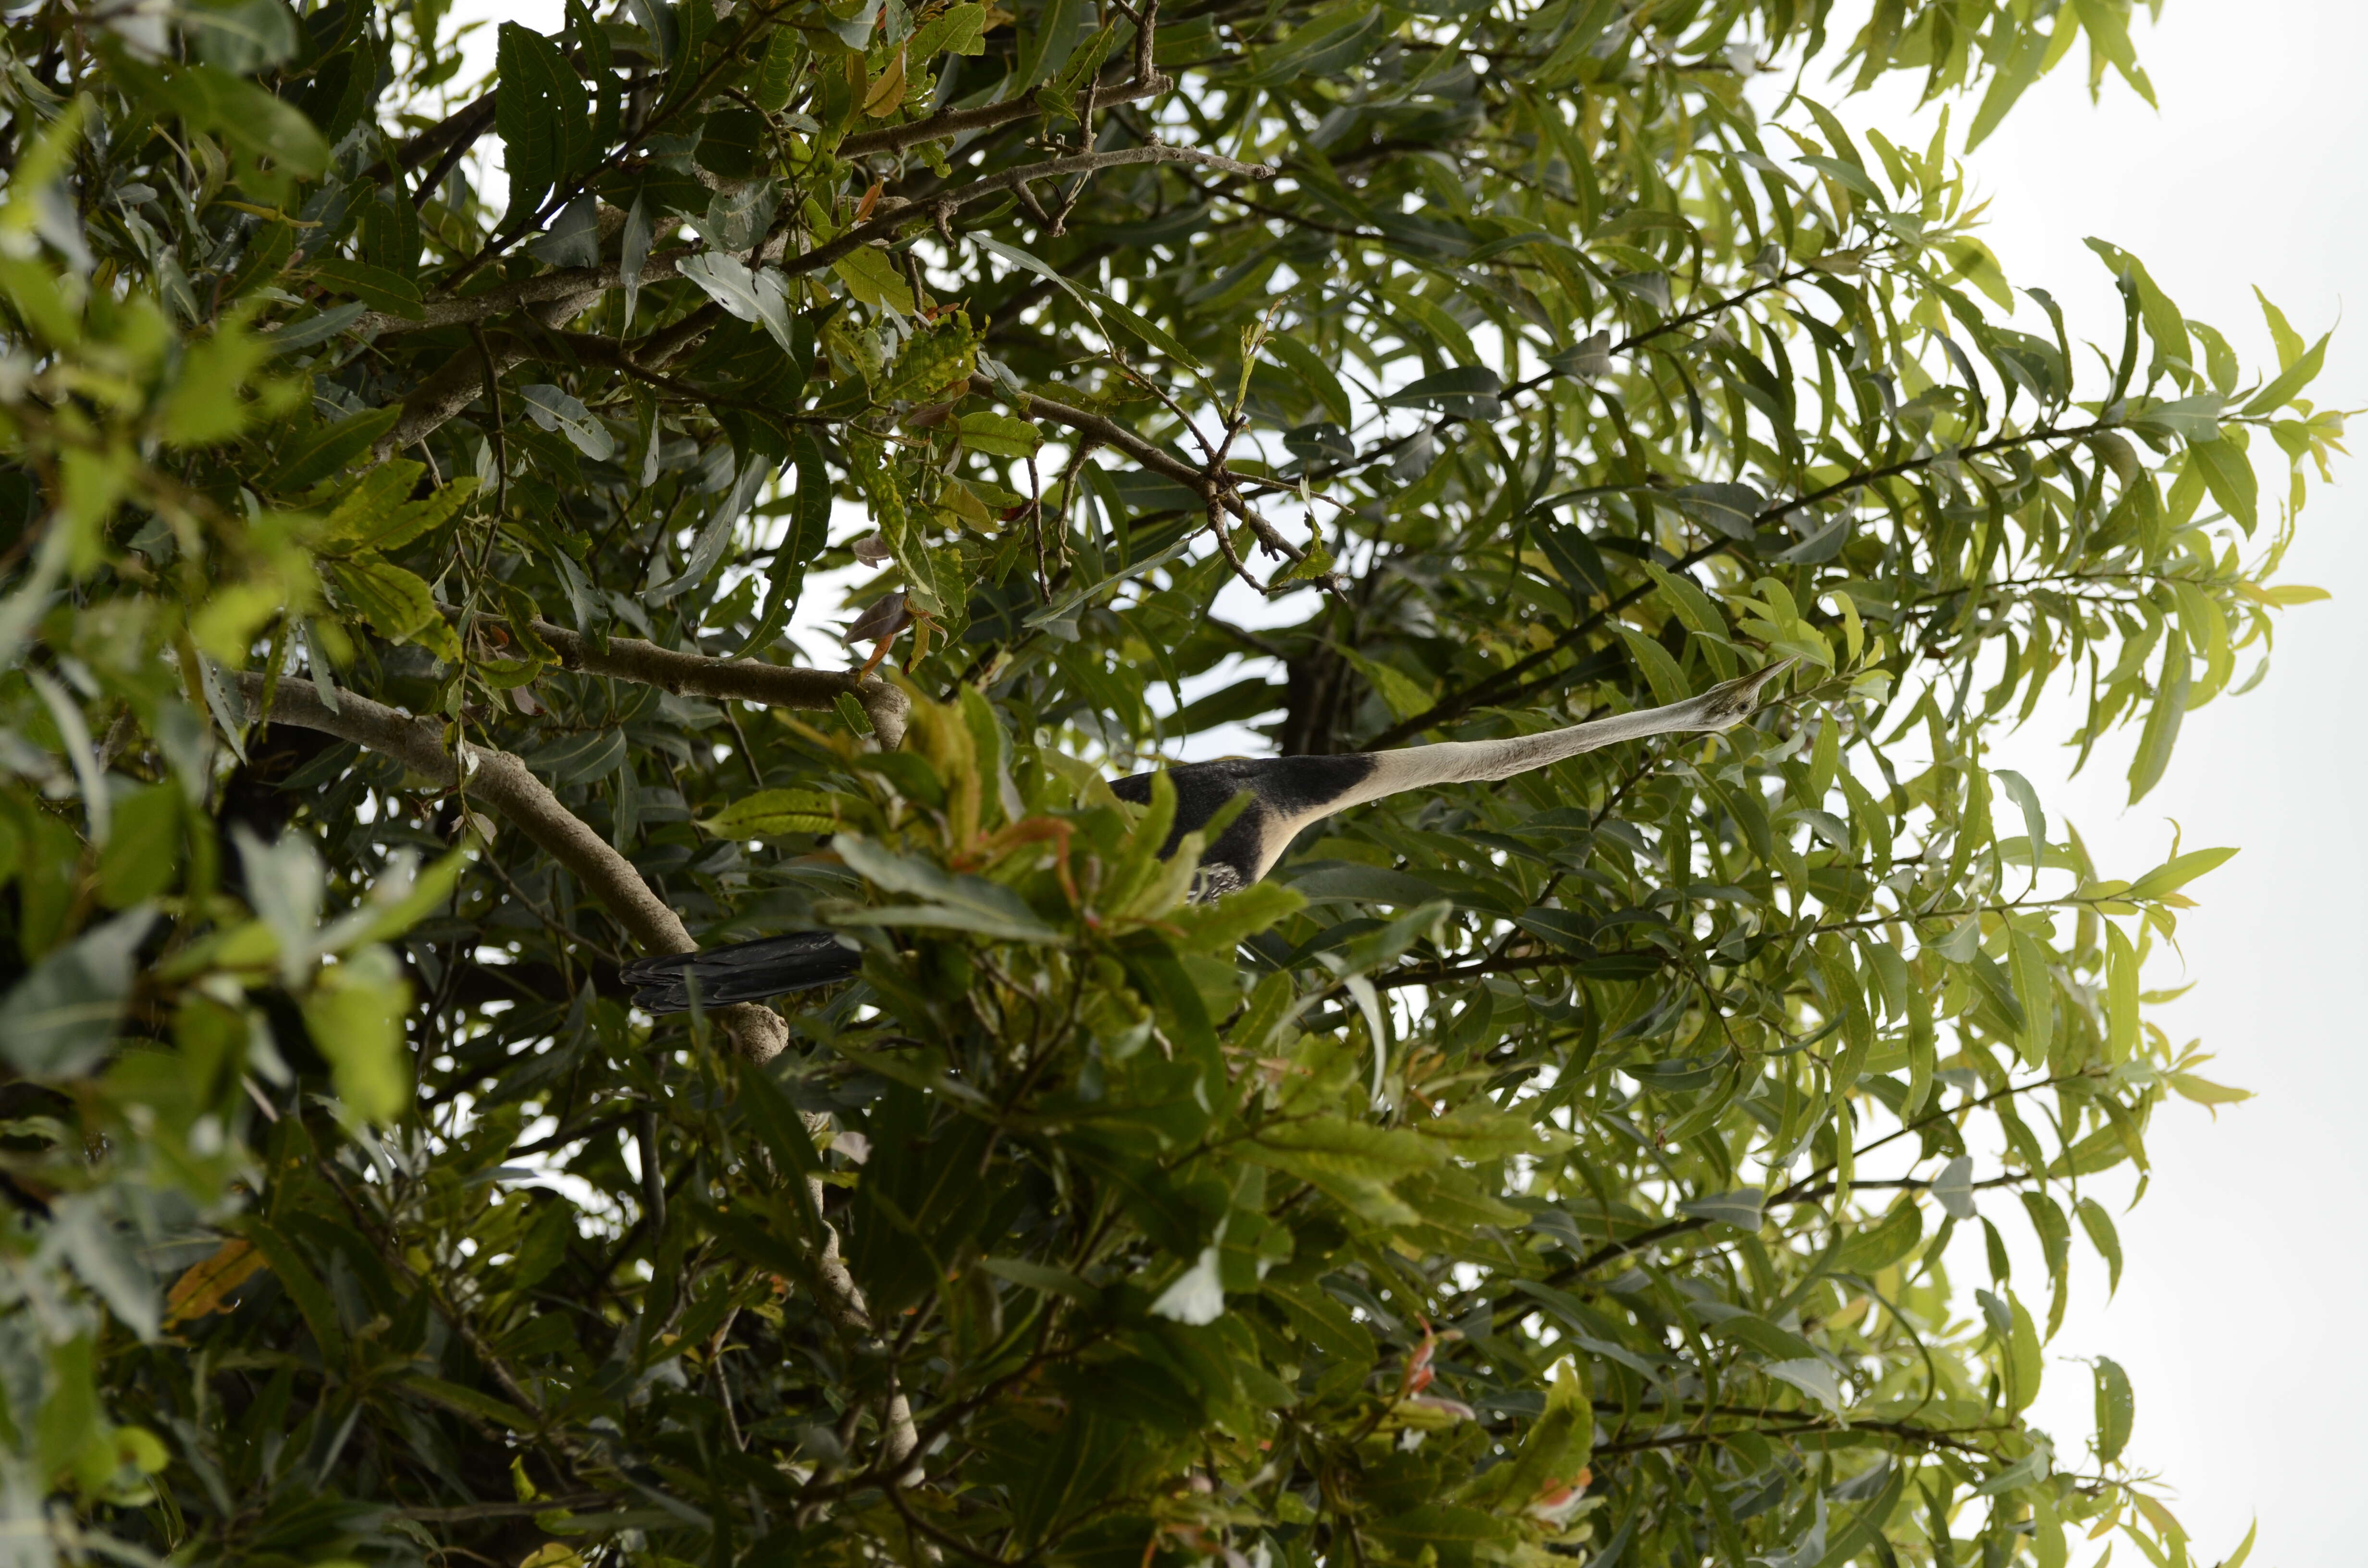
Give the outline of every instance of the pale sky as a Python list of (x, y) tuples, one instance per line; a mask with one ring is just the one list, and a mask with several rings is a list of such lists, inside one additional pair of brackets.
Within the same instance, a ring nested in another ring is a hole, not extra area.
[[(2368, 767), (2354, 720), (2368, 644), (2355, 588), (2368, 558), (2349, 467), (2306, 512), (2282, 580), (2328, 586), (2338, 598), (2286, 614), (2265, 685), (2190, 716), (2169, 777), (2136, 809), (2124, 809), (2126, 739), (2066, 782), (2068, 712), (2044, 710), (2022, 735), (2003, 739), (1990, 761), (2025, 772), (2055, 818), (2075, 821), (2107, 874), (2134, 875), (2161, 859), (2177, 818), (2189, 848), (2233, 843), (2245, 853), (2189, 892), (2203, 903), (2180, 926), (2188, 971), (2157, 969), (2150, 983), (2201, 983), (2159, 1016), (2177, 1041), (2199, 1037), (2219, 1057), (2204, 1073), (2260, 1096), (2218, 1116), (2174, 1100), (2157, 1116), (2147, 1137), (2155, 1175), (2146, 1201), (2119, 1221), (2128, 1263), (2117, 1299), (2105, 1305), (2103, 1270), (2076, 1240), (2082, 1275), (2035, 1415), (2072, 1455), (2089, 1426), (2088, 1370), (2070, 1358), (2107, 1353), (2127, 1368), (2137, 1392), (2132, 1458), (2171, 1482), (2200, 1564), (2222, 1561), (2259, 1516), (2254, 1568), (2357, 1560), (2368, 1525), (2368, 1488), (2355, 1475), (2357, 1410), (2368, 1407), (2368, 1262), (2354, 1242), (2368, 1199), (2359, 1114), (2368, 1096), (2361, 1026), (2346, 1023), (2340, 987), (2368, 964), (2368, 846), (2348, 802)], [(2085, 93), (2085, 45), (2034, 89), (1969, 164), (1991, 203), (1988, 239), (2013, 283), (2047, 288), (2064, 305), (2075, 336), (2118, 340), (2121, 309), (2103, 267), (2081, 242), (2096, 234), (2134, 252), (2186, 314), (2221, 328), (2254, 365), (2275, 365), (2250, 289), (2258, 284), (2309, 339), (2339, 322), (2368, 235), (2368, 101), (2357, 81), (2368, 51), (2368, 10), (2327, 0), (2169, 0), (2159, 26), (2135, 29), (2160, 112), (2111, 78), (2094, 108)], [(2322, 406), (2368, 410), (2368, 347), (2339, 332), (2316, 394)], [(1900, 126), (1913, 97), (1894, 92), (1837, 106), (1852, 125)], [(2045, 1295), (2027, 1254), (2017, 1277), (2025, 1298)], [(497, 7), (530, 24), (556, 4)], [(1961, 1285), (1987, 1282), (1961, 1265)]]
[[(1990, 759), (2029, 775), (2052, 812), (2075, 820), (2107, 875), (2133, 875), (2160, 860), (2177, 818), (2188, 846), (2242, 845), (2240, 857), (2188, 891), (2203, 903), (2180, 925), (2187, 967), (2151, 970), (2150, 984), (2200, 983), (2158, 1016), (2176, 1042), (2198, 1037), (2219, 1056), (2204, 1074), (2259, 1093), (2214, 1119), (2181, 1100), (2163, 1107), (2147, 1135), (2155, 1176), (2145, 1201), (2119, 1221), (2127, 1264), (2117, 1299), (2106, 1306), (2102, 1266), (2085, 1267), (2034, 1416), (2067, 1442), (2090, 1426), (2088, 1369), (2065, 1358), (2106, 1353), (2127, 1368), (2137, 1393), (2131, 1456), (2171, 1482), (2201, 1564), (2224, 1559), (2259, 1515), (2255, 1566), (2359, 1561), (2368, 1498), (2355, 1473), (2357, 1411), (2368, 1398), (2368, 1264), (2354, 1244), (2368, 1189), (2354, 1108), (2368, 1101), (2361, 1025), (2347, 1022), (2340, 990), (2368, 951), (2368, 920), (2356, 895), (2368, 858), (2351, 801), (2367, 757), (2353, 728), (2368, 648), (2356, 587), (2365, 562), (2356, 479), (2347, 464), (2305, 514), (2281, 580), (2327, 586), (2337, 599), (2286, 614), (2266, 683), (2188, 717), (2169, 775), (2138, 808), (2125, 808), (2127, 739), (2066, 783), (2068, 713), (2042, 713)], [(2157, 115), (2117, 80), (2089, 104), (2083, 46), (1969, 160), (1977, 185), (1992, 198), (1988, 239), (2014, 283), (2046, 287), (2064, 305), (2077, 336), (2116, 337), (2121, 312), (2106, 270), (2082, 242), (2095, 234), (2135, 253), (2186, 315), (2219, 326), (2252, 363), (2276, 366), (2251, 289), (2256, 284), (2312, 339), (2357, 302), (2368, 109), (2357, 75), (2368, 48), (2368, 12), (2326, 0), (2173, 0), (2136, 40), (2161, 108)], [(2368, 409), (2368, 346), (2339, 331), (2314, 395), (2323, 408)], [(1861, 99), (1844, 118), (1892, 125), (1905, 105)]]

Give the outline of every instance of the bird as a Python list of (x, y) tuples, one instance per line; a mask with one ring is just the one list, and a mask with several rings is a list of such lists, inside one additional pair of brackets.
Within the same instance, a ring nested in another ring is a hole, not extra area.
[[(1354, 806), (1406, 792), (1456, 783), (1499, 780), (1606, 746), (1662, 734), (1724, 732), (1754, 713), (1763, 688), (1796, 661), (1788, 657), (1674, 703), (1529, 735), (1342, 755), (1222, 759), (1166, 768), (1175, 790), (1176, 816), (1160, 855), (1166, 859), (1237, 795), (1247, 795), (1244, 807), (1202, 851), (1192, 897), (1210, 900), (1262, 880), (1304, 828)], [(860, 968), (860, 952), (832, 931), (809, 931), (632, 961), (620, 970), (638, 1006), (654, 1016), (689, 1009), (694, 986), (702, 1006), (753, 1001), (846, 979)], [(1148, 804), (1156, 771), (1111, 780), (1110, 790), (1121, 801)]]

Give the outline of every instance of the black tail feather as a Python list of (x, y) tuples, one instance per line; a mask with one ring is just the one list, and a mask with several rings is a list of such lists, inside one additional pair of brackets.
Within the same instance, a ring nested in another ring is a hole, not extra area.
[(621, 967), (620, 978), (636, 988), (633, 1003), (654, 1015), (688, 1011), (694, 981), (701, 1006), (759, 1000), (848, 978), (860, 969), (860, 955), (829, 932), (804, 932), (702, 949), (696, 952), (637, 960)]

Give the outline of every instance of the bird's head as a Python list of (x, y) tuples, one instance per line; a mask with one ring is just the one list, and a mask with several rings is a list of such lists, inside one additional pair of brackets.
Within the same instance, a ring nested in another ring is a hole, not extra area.
[(1789, 656), (1752, 673), (1721, 684), (1675, 707), (1694, 710), (1682, 724), (1671, 727), (1707, 733), (1724, 731), (1749, 717), (1758, 709), (1760, 690), (1799, 660)]

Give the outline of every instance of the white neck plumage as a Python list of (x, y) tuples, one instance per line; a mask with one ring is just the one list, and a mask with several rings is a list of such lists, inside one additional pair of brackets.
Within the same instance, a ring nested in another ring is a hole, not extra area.
[(1530, 735), (1476, 742), (1453, 742), (1367, 754), (1373, 767), (1365, 778), (1338, 797), (1283, 824), (1276, 855), (1302, 827), (1350, 807), (1410, 790), (1452, 783), (1498, 780), (1622, 742), (1667, 733), (1719, 732), (1737, 724), (1756, 709), (1760, 689), (1795, 661), (1788, 658), (1680, 702)]

